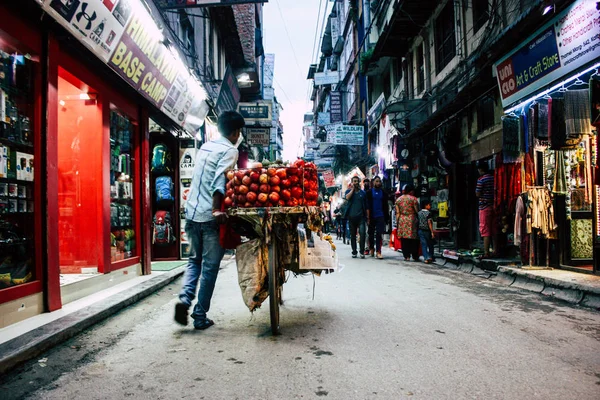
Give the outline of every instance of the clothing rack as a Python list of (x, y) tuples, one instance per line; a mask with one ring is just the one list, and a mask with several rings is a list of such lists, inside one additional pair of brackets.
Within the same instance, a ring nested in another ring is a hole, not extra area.
[[(536, 252), (536, 256), (535, 259), (539, 262), (540, 257), (539, 250), (539, 229), (532, 227), (529, 239), (529, 266), (522, 266), (522, 269), (529, 270), (551, 270), (554, 268), (550, 267), (550, 239), (546, 236), (546, 249), (545, 266), (534, 265), (533, 253)], [(545, 186), (526, 186), (528, 192), (532, 189), (543, 189), (550, 190)], [(534, 249), (534, 238), (536, 242), (535, 251)]]

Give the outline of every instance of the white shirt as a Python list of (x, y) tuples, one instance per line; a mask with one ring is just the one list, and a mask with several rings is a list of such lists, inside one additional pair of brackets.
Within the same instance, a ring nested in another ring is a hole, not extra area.
[(189, 198), (185, 205), (186, 219), (198, 222), (206, 222), (214, 220), (212, 213), (212, 208), (213, 196), (217, 191), (225, 195), (226, 178), (225, 173), (229, 170), (235, 167), (239, 155), (237, 148), (227, 139), (223, 137), (216, 140), (208, 142), (201, 146), (196, 156), (194, 171)]

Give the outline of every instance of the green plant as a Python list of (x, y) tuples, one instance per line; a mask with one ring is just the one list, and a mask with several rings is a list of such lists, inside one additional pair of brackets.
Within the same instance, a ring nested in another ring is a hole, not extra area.
[(365, 51), (360, 54), (360, 72), (363, 76), (367, 73), (369, 66), (373, 60), (374, 50), (373, 48), (372, 48)]

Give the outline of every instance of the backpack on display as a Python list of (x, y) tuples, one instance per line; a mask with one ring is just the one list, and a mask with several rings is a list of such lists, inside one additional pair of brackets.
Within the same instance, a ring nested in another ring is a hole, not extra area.
[(171, 172), (171, 154), (166, 145), (161, 143), (154, 146), (152, 153), (151, 171), (155, 173), (167, 173)]
[(171, 177), (167, 176), (157, 177), (155, 183), (156, 202), (170, 201), (174, 201), (173, 190), (173, 182)]
[(176, 241), (173, 233), (173, 228), (171, 224), (171, 217), (169, 211), (157, 211), (153, 219), (153, 226), (152, 243), (158, 245), (169, 245)]

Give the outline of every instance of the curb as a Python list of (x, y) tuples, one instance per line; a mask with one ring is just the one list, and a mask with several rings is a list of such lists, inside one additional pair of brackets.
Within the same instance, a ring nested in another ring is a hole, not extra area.
[(167, 285), (182, 275), (186, 266), (182, 266), (141, 283), (128, 290), (116, 294), (101, 302), (96, 303), (44, 325), (0, 345), (0, 375), (20, 364), (39, 355), (49, 349), (71, 338), (86, 329), (146, 297)]

